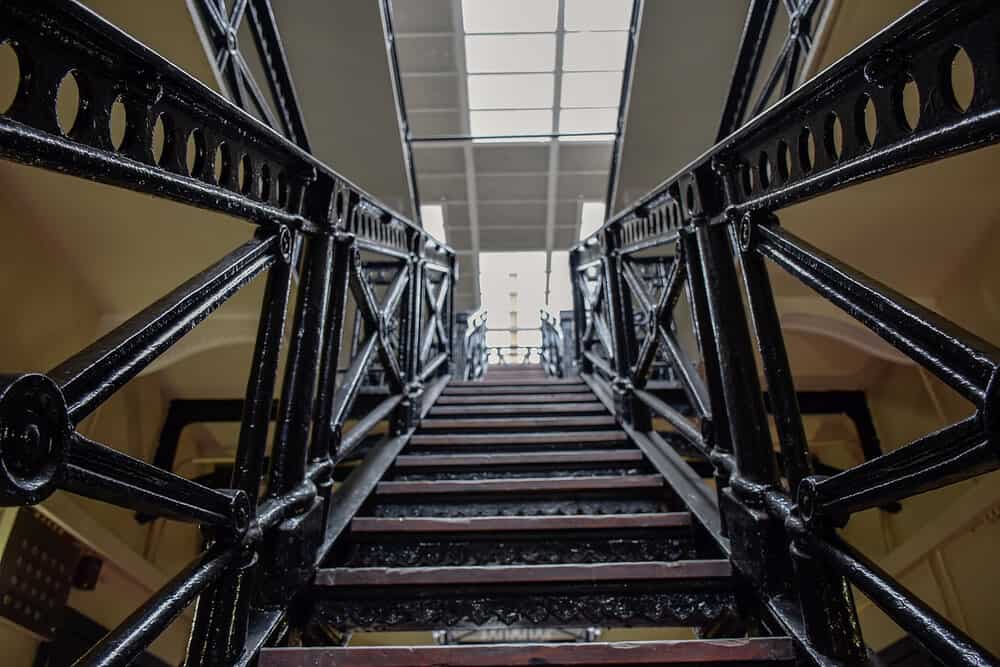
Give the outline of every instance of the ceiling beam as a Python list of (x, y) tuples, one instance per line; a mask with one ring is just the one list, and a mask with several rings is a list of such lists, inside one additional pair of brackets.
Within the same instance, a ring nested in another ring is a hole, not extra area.
[[(560, 139), (551, 139), (549, 145), (549, 163), (547, 189), (547, 207), (545, 229), (545, 306), (549, 305), (551, 278), (551, 261), (555, 235), (555, 223), (557, 208), (560, 150)], [(558, 133), (560, 126), (561, 96), (561, 86), (563, 59), (565, 0), (558, 0), (558, 7), (555, 41), (554, 86), (552, 129), (553, 133)]]

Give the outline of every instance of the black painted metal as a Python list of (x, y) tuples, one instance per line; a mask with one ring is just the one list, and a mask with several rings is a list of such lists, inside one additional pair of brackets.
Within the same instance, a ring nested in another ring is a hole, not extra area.
[[(33, 505), (59, 487), (153, 515), (198, 522), (206, 528), (209, 548), (83, 658), (81, 665), (124, 665), (145, 649), (191, 600), (199, 599), (186, 662), (190, 665), (250, 664), (271, 634), (300, 619), (299, 595), (449, 380), (456, 260), (452, 251), (312, 157), (273, 15), (266, 0), (236, 0), (228, 14), (211, 0), (198, 3), (235, 99), (256, 109), (273, 127), (262, 124), (74, 1), (10, 0), (0, 6), (0, 37), (13, 43), (22, 71), (14, 104), (0, 118), (0, 156), (246, 218), (257, 225), (255, 237), (53, 371), (0, 377), (0, 502)], [(1000, 91), (996, 90), (1000, 7), (988, 0), (928, 0), (805, 85), (791, 92), (819, 2), (787, 0), (791, 31), (755, 105), (750, 99), (776, 3), (752, 4), (717, 144), (571, 251), (576, 363), (585, 380), (655, 467), (680, 490), (696, 518), (759, 598), (760, 622), (794, 637), (808, 663), (827, 665), (859, 662), (864, 650), (850, 589), (855, 584), (930, 651), (956, 665), (995, 665), (995, 659), (871, 563), (838, 541), (831, 528), (854, 513), (995, 469), (1000, 350), (780, 229), (777, 209), (849, 185), (1000, 140)], [(943, 380), (974, 405), (975, 415), (888, 454), (866, 451), (866, 463), (825, 478), (814, 474), (764, 260), (786, 270)], [(230, 490), (212, 489), (82, 437), (74, 426), (253, 278), (267, 271), (267, 281)], [(282, 334), (288, 314), (293, 246), (305, 247), (266, 488), (260, 496)], [(719, 499), (713, 498), (649, 420), (661, 416), (714, 467)], [(257, 48), (267, 55), (274, 116), (239, 51), (234, 32), (248, 11)], [(385, 418), (393, 431), (369, 449), (358, 469), (331, 495), (333, 464), (359, 448), (364, 435)], [(956, 104), (947, 71), (959, 46), (972, 59), (977, 89), (967, 110)], [(464, 379), (479, 379), (486, 369), (485, 313), (464, 336)], [(59, 127), (54, 100), (63, 76), (76, 76), (83, 99), (73, 128)], [(773, 453), (751, 336), (755, 334), (785, 464), (781, 480)], [(346, 422), (367, 379), (379, 378), (381, 398), (345, 435)], [(911, 79), (922, 92), (921, 118), (910, 128), (902, 112), (900, 88)], [(656, 397), (650, 383), (667, 379), (684, 391), (691, 416)], [(122, 146), (114, 146), (109, 129), (113, 103), (123, 103), (129, 122)], [(688, 307), (696, 353), (683, 346), (677, 309)], [(555, 322), (545, 320), (547, 366), (561, 351)], [(867, 138), (858, 110), (872, 102), (880, 132)], [(744, 114), (764, 109), (783, 76), (785, 98), (740, 127)], [(162, 121), (168, 136), (161, 155), (154, 155), (153, 126)], [(745, 310), (735, 260), (740, 262), (750, 315)], [(195, 137), (196, 160), (187, 164), (187, 138)], [(343, 339), (348, 315), (355, 318), (350, 346)]]
[[(995, 447), (999, 349), (781, 229), (777, 210), (815, 196), (1000, 140), (1000, 91), (996, 84), (1000, 6), (980, 0), (924, 2), (809, 82), (792, 91), (802, 59), (812, 45), (811, 26), (822, 2), (783, 2), (791, 24), (775, 69), (762, 81), (756, 80), (778, 2), (752, 2), (716, 145), (638, 201), (613, 215), (602, 228), (572, 249), (570, 261), (574, 298), (577, 363), (588, 383), (663, 472), (677, 463), (653, 453), (672, 444), (643, 425), (628, 399), (631, 394), (713, 464), (719, 494), (718, 519), (708, 519), (711, 509), (695, 512), (708, 531), (731, 546), (733, 561), (760, 599), (764, 625), (774, 624), (798, 642), (804, 659), (811, 664), (853, 664), (864, 659), (864, 648), (851, 594), (853, 583), (936, 657), (954, 665), (995, 665), (997, 660), (867, 560), (838, 541), (831, 529), (860, 510), (881, 506), (1000, 467)], [(796, 393), (765, 262), (784, 269), (952, 387), (976, 409), (975, 415), (887, 454), (881, 452), (867, 408), (840, 402), (832, 410), (853, 413), (866, 462), (828, 476), (815, 474), (800, 414), (825, 409), (822, 398)], [(682, 409), (646, 388), (655, 351), (663, 347), (688, 400)], [(669, 280), (683, 282), (687, 303), (679, 303), (676, 284), (657, 293), (637, 270), (637, 261), (680, 254)], [(953, 57), (961, 48), (973, 63), (976, 90), (967, 109), (956, 102), (949, 74)], [(755, 360), (753, 332), (767, 383), (767, 406), (775, 417), (783, 466), (778, 477)], [(901, 90), (910, 81), (919, 88), (921, 116), (911, 127), (903, 112)], [(698, 372), (670, 326), (690, 325), (704, 367)], [(878, 134), (867, 137), (862, 112), (870, 102), (877, 116)], [(626, 301), (649, 317), (624, 318), (622, 304)], [(785, 96), (768, 109), (774, 92)]]
[[(197, 7), (219, 42), (219, 55), (239, 102), (253, 105), (287, 140), (76, 2), (14, 1), (0, 7), (0, 37), (14, 45), (21, 67), (20, 88), (12, 107), (0, 116), (0, 153), (4, 158), (105, 182), (248, 219), (257, 225), (253, 238), (52, 371), (0, 377), (0, 501), (10, 505), (37, 503), (58, 487), (154, 516), (197, 522), (206, 529), (209, 549), (82, 658), (83, 665), (123, 665), (142, 652), (191, 601), (199, 599), (186, 661), (188, 665), (247, 664), (288, 615), (290, 602), (308, 580), (326, 539), (332, 467), (377, 420), (392, 419), (404, 444), (420, 418), (421, 383), (445, 380), (449, 369), (451, 293), (456, 268), (454, 252), (312, 157), (270, 4), (264, 0), (238, 0), (225, 15), (219, 3), (207, 0)], [(223, 418), (242, 420), (230, 489), (213, 489), (171, 473), (177, 435), (190, 415), (175, 414), (154, 466), (75, 433), (74, 426), (254, 278), (264, 272), (268, 275), (245, 401), (235, 401)], [(265, 492), (259, 502), (279, 361), (292, 284), (293, 247), (305, 247)], [(385, 398), (344, 438), (343, 425), (377, 351), (385, 380)], [(242, 17), (247, 16), (267, 71), (275, 115), (252, 80), (234, 37)], [(365, 320), (365, 352), (342, 377), (338, 375), (347, 312)], [(64, 75), (76, 77), (82, 98), (73, 128), (60, 128), (55, 115), (55, 94)], [(124, 104), (128, 125), (122, 146), (114, 146), (109, 128), (113, 103)], [(163, 123), (167, 138), (161, 155), (154, 155), (153, 125)], [(396, 271), (385, 297), (375, 298), (379, 274)], [(196, 146), (194, 163), (187, 164), (186, 147), (191, 136)], [(406, 330), (396, 343), (392, 331)]]
[(564, 344), (562, 331), (558, 319), (542, 309), (540, 315), (542, 342), (540, 353), (540, 361), (546, 374), (553, 377), (563, 377), (565, 373), (564, 362), (562, 357)]

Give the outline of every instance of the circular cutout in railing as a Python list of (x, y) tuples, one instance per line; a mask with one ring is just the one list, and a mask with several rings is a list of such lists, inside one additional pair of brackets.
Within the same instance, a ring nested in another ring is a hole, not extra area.
[(65, 137), (70, 135), (81, 111), (83, 101), (81, 95), (81, 89), (76, 71), (69, 71), (64, 75), (59, 84), (56, 99), (56, 117), (60, 131)]
[(951, 101), (957, 110), (964, 113), (970, 106), (974, 97), (976, 82), (973, 64), (964, 48), (957, 46), (951, 52), (946, 65), (947, 80), (947, 89), (951, 97)]
[(15, 100), (20, 86), (21, 76), (21, 66), (20, 59), (13, 45), (8, 41), (4, 41), (0, 46), (0, 113), (7, 113)]

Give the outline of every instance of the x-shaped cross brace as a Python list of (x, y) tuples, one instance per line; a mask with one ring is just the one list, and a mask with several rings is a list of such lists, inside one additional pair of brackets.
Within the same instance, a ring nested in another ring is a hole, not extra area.
[(633, 266), (627, 259), (621, 263), (624, 278), (641, 309), (648, 315), (648, 331), (642, 342), (635, 364), (632, 369), (632, 383), (638, 387), (644, 386), (650, 369), (654, 361), (658, 346), (663, 343), (681, 380), (690, 401), (700, 416), (706, 416), (710, 413), (707, 406), (706, 391), (699, 375), (669, 329), (669, 323), (683, 286), (686, 274), (683, 261), (677, 256), (672, 264), (663, 290), (655, 306), (644, 280), (637, 275)]
[[(593, 295), (590, 291), (585, 272), (581, 271), (577, 276), (578, 286), (587, 308), (592, 314), (580, 342), (585, 345), (589, 343), (596, 337), (605, 349), (606, 355), (610, 360), (614, 355), (610, 332), (605, 321), (600, 316), (604, 298), (604, 280), (599, 277)], [(603, 272), (599, 275), (603, 276)]]
[(395, 393), (403, 390), (404, 382), (399, 363), (390, 345), (388, 333), (388, 324), (402, 300), (409, 278), (409, 273), (406, 267), (402, 267), (388, 288), (382, 304), (378, 304), (370, 285), (363, 275), (360, 252), (356, 248), (351, 257), (350, 272), (350, 287), (357, 303), (358, 311), (363, 319), (367, 330), (367, 337), (357, 358), (354, 363), (361, 366), (360, 373), (367, 367), (370, 361), (373, 348), (377, 348), (382, 365), (385, 370), (391, 391)]
[(450, 281), (447, 276), (443, 276), (436, 294), (434, 292), (433, 283), (428, 272), (425, 272), (426, 278), (424, 284), (424, 297), (430, 309), (428, 320), (422, 333), (420, 354), (419, 358), (422, 365), (426, 363), (432, 346), (436, 340), (446, 350), (448, 345), (447, 336), (443, 321), (443, 312), (450, 285)]

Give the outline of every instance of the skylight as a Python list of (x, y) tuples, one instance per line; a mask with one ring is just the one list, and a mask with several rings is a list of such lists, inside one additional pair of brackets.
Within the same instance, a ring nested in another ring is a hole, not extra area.
[(564, 37), (563, 66), (564, 71), (616, 71), (621, 72), (624, 63), (627, 43), (627, 32), (585, 32), (583, 33), (566, 33)]
[(470, 128), (473, 136), (485, 137), (489, 136), (549, 134), (553, 131), (551, 110), (518, 110), (480, 111), (472, 110), (470, 114)]
[(468, 103), (470, 109), (535, 109), (539, 108), (550, 109), (553, 103), (554, 87), (554, 74), (482, 74), (468, 76)]
[(514, 34), (512, 35), (469, 35), (465, 36), (466, 71), (470, 73), (540, 72), (552, 72), (555, 66), (556, 34)]
[(420, 205), (421, 219), (425, 230), (436, 239), (443, 242), (447, 242), (444, 226), (443, 213), (443, 206), (439, 204), (437, 205)]
[[(573, 133), (609, 133), (613, 135), (616, 129), (617, 119), (617, 110), (613, 108), (599, 108), (595, 109), (564, 109), (560, 114), (558, 130), (560, 134)], [(583, 137), (562, 137), (563, 140), (584, 139)], [(589, 139), (594, 140), (595, 136)]]
[(621, 93), (622, 72), (575, 72), (564, 74), (562, 80), (562, 95), (561, 99), (563, 108), (582, 107), (598, 107), (617, 108)]
[(463, 20), (465, 33), (502, 33), (555, 32), (558, 15), (558, 0), (462, 0)]
[(632, 9), (633, 0), (565, 0), (564, 28), (568, 31), (615, 30), (628, 30)]
[(462, 0), (470, 133), (474, 137), (509, 135), (509, 141), (525, 141), (524, 134), (561, 133), (601, 133), (585, 137), (563, 137), (567, 140), (612, 140), (616, 131), (633, 0), (565, 0), (564, 23), (558, 26), (559, 0)]

